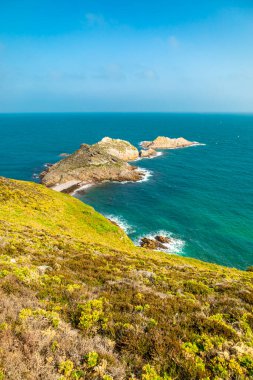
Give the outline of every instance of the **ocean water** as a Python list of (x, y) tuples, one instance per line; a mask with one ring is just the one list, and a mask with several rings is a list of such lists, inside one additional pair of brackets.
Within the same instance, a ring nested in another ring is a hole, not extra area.
[(87, 189), (85, 193), (75, 195), (81, 200), (95, 207), (97, 211), (116, 220), (124, 227), (131, 238), (138, 243), (141, 236), (152, 236), (157, 233), (162, 233), (171, 237), (172, 241), (167, 250), (175, 254), (197, 258), (206, 261), (244, 269), (253, 264), (253, 115), (165, 114), (75, 114), (30, 114), (0, 115), (0, 175), (18, 179), (38, 181), (37, 174), (42, 170), (45, 163), (53, 163), (60, 159), (59, 154), (63, 152), (71, 153), (82, 143), (94, 143), (105, 136), (126, 139), (137, 146), (141, 141), (154, 139), (158, 134), (173, 137), (183, 137), (206, 144), (189, 148), (163, 151), (161, 157), (140, 160), (134, 163), (146, 172), (146, 180), (138, 183), (107, 183)]

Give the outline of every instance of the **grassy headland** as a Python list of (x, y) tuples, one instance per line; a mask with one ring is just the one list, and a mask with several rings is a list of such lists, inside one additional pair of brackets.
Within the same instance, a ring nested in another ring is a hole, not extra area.
[(103, 380), (136, 379), (146, 380), (193, 379), (253, 379), (253, 273), (241, 271), (135, 247), (123, 231), (88, 206), (66, 194), (58, 193), (36, 184), (0, 178), (0, 379), (20, 380), (48, 379), (99, 379)]

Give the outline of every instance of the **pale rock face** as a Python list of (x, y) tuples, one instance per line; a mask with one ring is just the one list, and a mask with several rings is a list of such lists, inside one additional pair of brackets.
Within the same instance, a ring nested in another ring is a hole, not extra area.
[(186, 139), (181, 137), (179, 138), (171, 138), (162, 136), (158, 136), (154, 141), (145, 141), (141, 144), (144, 148), (161, 149), (173, 149), (186, 147), (194, 145), (196, 145), (196, 142), (192, 142), (187, 140)]
[(136, 160), (139, 156), (139, 154), (138, 149), (131, 144), (127, 141), (119, 139), (113, 139), (109, 137), (104, 137), (101, 141), (94, 145), (99, 145), (102, 150), (103, 148), (103, 151), (124, 161), (131, 161)]
[(139, 157), (145, 158), (154, 157), (158, 154), (157, 153), (154, 149), (148, 149), (144, 150), (141, 150), (139, 154), (141, 156)]

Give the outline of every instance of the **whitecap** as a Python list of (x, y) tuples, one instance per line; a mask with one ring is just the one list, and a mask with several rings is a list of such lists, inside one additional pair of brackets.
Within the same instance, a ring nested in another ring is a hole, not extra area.
[(161, 151), (157, 152), (155, 153), (157, 154), (147, 157), (139, 157), (136, 159), (130, 162), (135, 162), (140, 161), (144, 159), (144, 160), (147, 159), (153, 159), (159, 157), (163, 155), (163, 152), (159, 152)]
[(204, 143), (194, 142), (194, 144), (188, 147), (200, 146), (204, 146), (208, 145)]
[(111, 214), (109, 214), (104, 215), (106, 218), (114, 222), (122, 229), (128, 234), (134, 233), (135, 231), (134, 227), (129, 224), (128, 223), (122, 216), (118, 216)]
[(142, 173), (143, 174), (143, 178), (137, 181), (139, 183), (143, 182), (147, 182), (148, 181), (150, 177), (152, 177), (153, 174), (152, 171), (142, 168), (138, 168), (138, 172)]
[(159, 157), (163, 155), (163, 152), (158, 151), (157, 153), (156, 151), (156, 155), (148, 157), (146, 158), (150, 159), (153, 159)]
[(144, 236), (139, 237), (136, 241), (136, 245), (140, 246), (141, 239), (145, 237), (150, 239), (154, 239), (156, 235), (157, 236), (164, 236), (169, 238), (171, 242), (167, 243), (163, 243), (163, 245), (167, 248), (163, 249), (159, 249), (159, 251), (162, 251), (173, 254), (182, 254), (183, 252), (184, 247), (186, 243), (185, 241), (177, 237), (172, 233), (167, 231), (161, 230), (159, 231), (153, 232)]
[(79, 187), (70, 194), (73, 196), (83, 192), (89, 188), (95, 185), (93, 184), (86, 184), (84, 185)]

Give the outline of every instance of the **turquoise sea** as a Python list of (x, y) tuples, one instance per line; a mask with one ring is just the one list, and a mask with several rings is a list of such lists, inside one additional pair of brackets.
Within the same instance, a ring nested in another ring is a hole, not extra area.
[(45, 163), (53, 163), (60, 159), (59, 154), (63, 152), (73, 152), (82, 143), (94, 143), (105, 136), (125, 139), (137, 146), (141, 141), (154, 139), (158, 135), (177, 137), (182, 136), (190, 140), (198, 141), (206, 145), (183, 149), (163, 151), (162, 156), (152, 159), (144, 159), (133, 163), (147, 171), (146, 181), (126, 184), (108, 183), (90, 188), (86, 193), (75, 195), (103, 214), (113, 218), (123, 225), (132, 239), (136, 241), (142, 236), (149, 235), (162, 231), (173, 238), (170, 250), (176, 254), (244, 269), (253, 264), (253, 115), (205, 114), (109, 114), (77, 114), (0, 114), (0, 175), (18, 179), (39, 181), (35, 176), (42, 170)]

